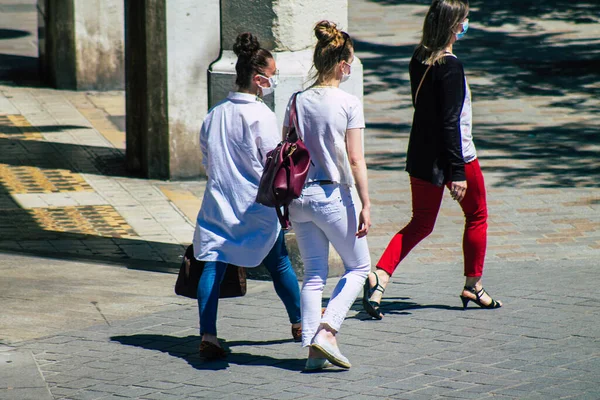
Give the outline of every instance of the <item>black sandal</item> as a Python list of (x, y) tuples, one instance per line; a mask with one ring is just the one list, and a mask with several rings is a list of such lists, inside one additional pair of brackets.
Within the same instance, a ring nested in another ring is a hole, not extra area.
[(376, 279), (376, 283), (375, 287), (371, 288), (368, 277), (365, 282), (363, 290), (363, 298), (362, 303), (365, 310), (370, 316), (378, 320), (382, 320), (383, 315), (380, 311), (380, 303), (369, 300), (375, 291), (380, 291), (383, 295), (385, 288), (380, 285), (378, 275), (374, 272)]
[(475, 287), (471, 287), (465, 286), (463, 289), (475, 295), (477, 299), (473, 299), (469, 297), (463, 296), (461, 293), (460, 297), (462, 301), (463, 306), (463, 310), (467, 308), (469, 301), (472, 301), (478, 305), (482, 308), (487, 309), (494, 309), (502, 307), (502, 304), (498, 302), (488, 295), (491, 300), (490, 304), (483, 304), (481, 300), (482, 295), (487, 294), (484, 288), (477, 292)]

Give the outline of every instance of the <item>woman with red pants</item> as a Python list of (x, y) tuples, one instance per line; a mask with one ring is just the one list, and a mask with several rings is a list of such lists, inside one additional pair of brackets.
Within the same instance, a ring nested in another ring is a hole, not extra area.
[(445, 185), (449, 189), (453, 199), (459, 202), (466, 219), (463, 242), (465, 285), (460, 297), (465, 309), (470, 300), (484, 308), (500, 308), (502, 303), (491, 298), (483, 288), (481, 282), (487, 242), (487, 209), (484, 179), (478, 162), (471, 131), (471, 97), (462, 64), (453, 53), (453, 44), (465, 34), (468, 28), (468, 0), (434, 0), (425, 18), (421, 42), (414, 53), (409, 66), (413, 104), (415, 109), (407, 154), (407, 170), (410, 176), (412, 199), (412, 220), (393, 237), (377, 264), (376, 271), (370, 273), (364, 287), (363, 306), (372, 317), (380, 320), (383, 316), (379, 309), (381, 299), (387, 283), (399, 264), (417, 244), (432, 232), (441, 203)]

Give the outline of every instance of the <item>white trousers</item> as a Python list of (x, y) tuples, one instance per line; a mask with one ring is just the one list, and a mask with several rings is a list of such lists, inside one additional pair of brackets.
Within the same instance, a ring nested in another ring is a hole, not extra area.
[[(366, 237), (358, 238), (354, 235), (358, 229), (358, 218), (349, 188), (335, 184), (325, 185), (312, 184), (305, 187), (300, 198), (293, 201), (289, 206), (290, 217), (304, 265), (304, 279), (301, 292), (302, 336), (302, 346), (309, 346), (320, 324), (325, 323), (338, 332), (350, 308), (363, 288), (367, 276), (371, 268), (371, 262)], [(345, 272), (333, 292), (325, 313), (321, 319), (322, 294), (328, 275), (329, 242), (339, 254), (344, 264)]]

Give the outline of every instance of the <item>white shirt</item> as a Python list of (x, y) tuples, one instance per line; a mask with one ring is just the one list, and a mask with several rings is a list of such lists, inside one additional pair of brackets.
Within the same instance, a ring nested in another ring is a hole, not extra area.
[(465, 87), (466, 87), (464, 103), (460, 118), (460, 123), (462, 143), (462, 152), (465, 163), (469, 163), (477, 158), (475, 145), (474, 145), (472, 133), (472, 118), (471, 91), (465, 77)]
[[(307, 178), (307, 182), (315, 180), (330, 180), (346, 186), (353, 186), (354, 182), (347, 154), (345, 138), (347, 129), (365, 128), (364, 112), (360, 100), (355, 96), (335, 87), (313, 87), (298, 94), (296, 102), (299, 134), (309, 151), (312, 161)], [(288, 126), (290, 101), (287, 108), (283, 126)]]
[(210, 110), (202, 126), (200, 134), (200, 145), (203, 157), (203, 164), (206, 169), (208, 180), (201, 207), (198, 214), (193, 243), (196, 259), (204, 261), (219, 261), (245, 267), (254, 267), (260, 264), (274, 245), (280, 229), (275, 209), (255, 203), (259, 183), (264, 166), (267, 152), (275, 148), (280, 140), (280, 132), (278, 128), (275, 114), (259, 99), (254, 95), (242, 93), (229, 93), (228, 98)]

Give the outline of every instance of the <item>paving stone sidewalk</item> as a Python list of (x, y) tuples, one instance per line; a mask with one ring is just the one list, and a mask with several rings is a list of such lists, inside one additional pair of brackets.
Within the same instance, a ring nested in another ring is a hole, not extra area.
[(197, 309), (193, 301), (172, 306), (166, 311), (62, 333), (18, 344), (19, 351), (31, 351), (55, 399), (292, 399), (466, 399), (470, 398), (517, 399), (598, 399), (600, 394), (597, 382), (600, 369), (600, 308), (595, 300), (596, 288), (600, 283), (594, 261), (561, 260), (555, 263), (539, 262), (491, 263), (487, 283), (505, 302), (503, 309), (488, 311), (474, 307), (462, 312), (458, 296), (461, 280), (455, 264), (436, 264), (434, 281), (425, 280), (421, 272), (407, 271), (388, 288), (383, 306), (386, 316), (381, 322), (367, 319), (358, 301), (352, 308), (339, 335), (341, 349), (354, 365), (348, 372), (333, 368), (316, 374), (302, 373), (307, 351), (292, 341), (284, 308), (270, 287), (241, 298), (223, 300), (220, 304), (219, 335), (231, 351), (227, 361), (205, 362), (198, 357)]
[[(551, 12), (542, 7), (536, 17), (526, 6), (511, 2), (494, 9), (473, 5), (469, 37), (456, 46), (456, 52), (464, 62), (474, 99), (474, 134), (487, 184), (490, 218), (488, 259), (512, 261), (570, 257), (597, 257), (600, 250), (599, 130), (593, 116), (599, 111), (599, 79), (595, 61), (590, 56), (600, 45), (591, 20), (570, 22), (570, 15), (580, 15), (562, 5)], [(33, 252), (99, 260), (140, 261), (176, 267), (184, 245), (192, 240), (193, 224), (204, 189), (204, 181), (178, 182), (153, 181), (129, 176), (124, 168), (124, 92), (68, 92), (36, 87), (24, 80), (22, 66), (37, 55), (34, 10), (24, 7), (35, 2), (24, 0), (21, 7), (4, 6), (0, 21), (13, 34), (0, 41), (0, 50), (13, 55), (4, 74), (18, 80), (0, 88), (0, 249)], [(350, 28), (357, 39), (356, 48), (365, 69), (366, 146), (374, 224), (369, 240), (373, 260), (378, 258), (392, 235), (411, 217), (408, 178), (403, 168), (412, 111), (408, 88), (407, 66), (426, 7), (411, 2), (354, 0), (350, 8)], [(405, 268), (418, 268), (423, 263), (460, 262), (461, 211), (448, 197), (443, 205), (435, 232), (406, 260)], [(501, 13), (508, 6), (516, 15), (511, 19)]]
[[(15, 341), (7, 351), (30, 352), (54, 399), (324, 398), (371, 399), (491, 398), (504, 399), (600, 399), (597, 383), (600, 375), (599, 311), (596, 299), (600, 253), (600, 139), (597, 117), (600, 110), (599, 5), (592, 0), (572, 4), (555, 0), (540, 4), (516, 1), (472, 1), (470, 32), (454, 50), (464, 63), (473, 95), (475, 142), (486, 179), (490, 215), (485, 287), (507, 304), (500, 311), (459, 310), (458, 293), (462, 284), (460, 247), (463, 219), (458, 206), (446, 198), (435, 230), (403, 263), (382, 304), (387, 317), (381, 322), (367, 321), (357, 302), (340, 335), (343, 351), (355, 365), (349, 372), (300, 373), (306, 353), (289, 340), (289, 325), (270, 285), (252, 281), (257, 289), (241, 299), (224, 300), (220, 308), (219, 333), (233, 351), (227, 363), (204, 363), (197, 358), (197, 313), (193, 302), (163, 295), (158, 306), (107, 324), (77, 313), (84, 326)], [(190, 241), (205, 182), (161, 182), (130, 177), (124, 169), (124, 93), (68, 92), (38, 87), (35, 78), (36, 55), (35, 1), (0, 0), (0, 251), (45, 254), (55, 259), (79, 258), (101, 271), (96, 262), (112, 261), (113, 266), (176, 266), (184, 244)], [(350, 0), (350, 31), (356, 38), (356, 48), (365, 70), (366, 147), (374, 225), (368, 242), (375, 263), (392, 234), (411, 218), (408, 179), (403, 167), (412, 114), (408, 86), (407, 64), (418, 37), (426, 2), (395, 0)], [(0, 366), (0, 399), (17, 399), (8, 382)], [(133, 307), (149, 299), (129, 295)], [(128, 271), (141, 279), (150, 279), (145, 271)], [(28, 292), (13, 296), (27, 303)], [(21, 398), (40, 399), (24, 391)], [(6, 291), (0, 301), (8, 305)]]

